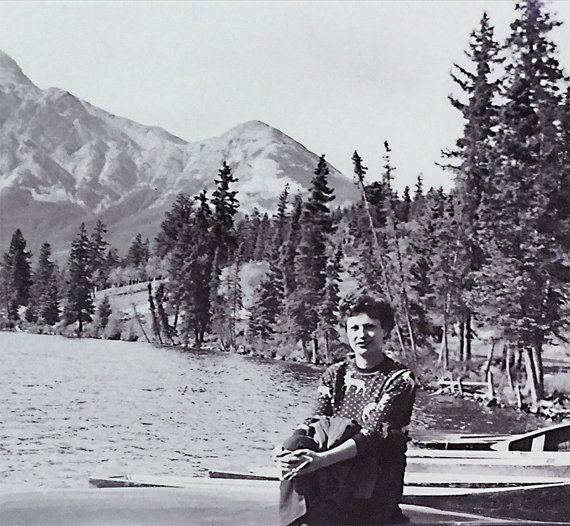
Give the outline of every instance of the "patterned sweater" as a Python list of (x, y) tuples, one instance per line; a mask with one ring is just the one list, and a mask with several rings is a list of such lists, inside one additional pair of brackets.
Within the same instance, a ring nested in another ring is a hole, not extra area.
[[(410, 370), (386, 356), (382, 362), (373, 369), (365, 370), (357, 367), (353, 357), (349, 356), (346, 360), (332, 365), (324, 373), (318, 388), (318, 398), (313, 414), (317, 415), (346, 417), (357, 421), (362, 427), (360, 432), (353, 437), (356, 443), (358, 456), (372, 452), (387, 460), (396, 453), (404, 454), (407, 438), (403, 435), (410, 421), (415, 395), (415, 380)], [(398, 452), (392, 447), (399, 443)]]

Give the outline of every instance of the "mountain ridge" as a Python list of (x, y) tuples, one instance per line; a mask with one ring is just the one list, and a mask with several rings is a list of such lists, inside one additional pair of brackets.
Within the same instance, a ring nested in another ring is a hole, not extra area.
[[(59, 88), (40, 89), (25, 75), (14, 60), (0, 50), (0, 246), (5, 251), (15, 228), (21, 228), (35, 254), (44, 240), (50, 241), (56, 252), (65, 253), (81, 222), (92, 226), (99, 218), (109, 227), (109, 241), (116, 247), (126, 247), (138, 232), (152, 239), (160, 227), (160, 222), (179, 192), (193, 195), (205, 188), (210, 192), (223, 161), (228, 163), (238, 180), (236, 187), (241, 213), (250, 213), (255, 206), (262, 211), (272, 211), (286, 183), (292, 193), (306, 193), (319, 157), (280, 130), (258, 120), (251, 120), (237, 125), (216, 137), (189, 142), (157, 126), (147, 126), (110, 113)], [(330, 164), (329, 183), (335, 191), (335, 205), (347, 204), (358, 198), (355, 185)]]

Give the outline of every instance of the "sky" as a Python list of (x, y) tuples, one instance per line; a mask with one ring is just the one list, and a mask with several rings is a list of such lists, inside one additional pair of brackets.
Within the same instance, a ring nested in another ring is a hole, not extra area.
[[(243, 122), (257, 119), (281, 130), (352, 177), (352, 153), (357, 149), (368, 169), (369, 182), (380, 177), (385, 140), (390, 144), (397, 188), (413, 187), (420, 172), (426, 186), (452, 186), (452, 175), (435, 164), (441, 160), (441, 150), (452, 147), (463, 127), (461, 116), (448, 102), (448, 94), (459, 94), (449, 74), (453, 63), (470, 64), (465, 56), (470, 32), (477, 27), (486, 9), (499, 39), (504, 39), (515, 16), (513, 0), (287, 1), (92, 1), (33, 2), (0, 0), (0, 49), (12, 57), (39, 88), (58, 87), (109, 112), (148, 125), (159, 126), (189, 142), (216, 136)], [(568, 73), (570, 68), (570, 0), (552, 0), (548, 5), (564, 25), (551, 33), (559, 48), (559, 59)]]

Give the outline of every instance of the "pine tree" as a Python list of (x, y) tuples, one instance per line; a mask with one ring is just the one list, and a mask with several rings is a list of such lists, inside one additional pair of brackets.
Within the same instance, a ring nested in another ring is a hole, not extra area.
[(180, 233), (185, 225), (189, 224), (193, 212), (194, 200), (184, 193), (177, 194), (177, 196), (170, 210), (166, 212), (165, 217), (161, 224), (161, 228), (159, 233), (155, 239), (155, 251), (158, 257), (164, 257), (173, 250), (177, 242)]
[(60, 310), (59, 305), (59, 295), (57, 279), (57, 275), (58, 271), (56, 265), (51, 260), (51, 247), (49, 243), (44, 243), (41, 248), (39, 255), (37, 268), (34, 274), (33, 286), (31, 290), (34, 303), (36, 305), (38, 320), (49, 325), (54, 325), (59, 319)]
[(171, 343), (173, 345), (177, 344), (174, 338), (178, 335), (175, 326), (171, 325), (170, 322), (169, 317), (166, 311), (165, 304), (168, 298), (164, 283), (160, 283), (157, 288), (155, 297), (156, 301), (156, 310), (158, 319), (160, 324), (160, 328), (162, 332)]
[[(303, 207), (303, 201), (300, 194), (296, 194), (294, 198), (293, 209), (289, 221), (287, 237), (280, 252), (279, 266), (282, 270), (283, 276), (283, 293), (286, 300), (290, 299), (296, 289), (297, 282), (295, 268), (295, 259), (298, 253), (297, 249), (299, 244), (301, 235), (300, 224)], [(291, 311), (288, 300), (286, 301), (285, 312), (291, 315)]]
[(404, 188), (402, 201), (398, 207), (396, 214), (399, 222), (404, 223), (408, 222), (410, 218), (411, 206), (412, 204), (409, 185)]
[(280, 195), (278, 201), (277, 212), (273, 219), (274, 227), (274, 235), (272, 240), (271, 257), (272, 260), (276, 261), (279, 257), (281, 249), (286, 239), (287, 233), (287, 222), (288, 218), (287, 211), (289, 192), (289, 184), (287, 183), (283, 191)]
[(268, 239), (270, 235), (270, 231), (269, 218), (267, 213), (264, 213), (259, 223), (253, 256), (254, 261), (262, 261), (266, 259), (268, 255)]
[(32, 253), (26, 250), (27, 243), (20, 229), (17, 229), (12, 236), (8, 253), (4, 253), (4, 259), (2, 269), (2, 275), (4, 298), (5, 305), (10, 323), (17, 321), (19, 317), (18, 311), (20, 307), (28, 304), (30, 293), (30, 288), (32, 283), (31, 276), (31, 268), (30, 261)]
[[(183, 316), (180, 334), (186, 339), (193, 333), (196, 345), (200, 345), (203, 341), (205, 332), (210, 322), (210, 285), (214, 248), (212, 230), (212, 216), (206, 192), (204, 191), (195, 198), (198, 203), (190, 219), (190, 223), (183, 227), (171, 256), (169, 269), (170, 279), (169, 287), (172, 293), (172, 298), (178, 305)], [(224, 254), (224, 249), (219, 249), (220, 258)]]
[(268, 271), (254, 292), (253, 301), (250, 311), (248, 330), (249, 339), (254, 342), (259, 341), (263, 345), (270, 343), (276, 334), (279, 317), (283, 310), (283, 277), (278, 265), (274, 262), (270, 262)]
[(241, 311), (243, 308), (243, 292), (241, 286), (241, 273), (243, 253), (243, 245), (239, 245), (234, 262), (229, 269), (228, 276), (228, 304), (230, 308), (229, 325), (229, 329), (231, 345), (233, 349), (237, 349), (237, 340), (238, 328), (241, 321)]
[[(411, 352), (413, 357), (417, 355), (416, 334), (413, 324), (410, 311), (409, 288), (410, 261), (403, 257), (404, 250), (402, 238), (401, 226), (397, 215), (398, 203), (398, 197), (392, 186), (394, 168), (391, 163), (390, 154), (391, 150), (387, 141), (385, 141), (384, 170), (382, 176), (382, 182), (384, 189), (384, 198), (382, 206), (386, 223), (383, 244), (388, 253), (387, 268), (392, 278), (393, 286), (391, 285), (395, 302), (396, 312), (401, 311), (401, 317), (405, 324)], [(401, 339), (402, 335), (398, 330), (398, 334)]]
[(323, 302), (320, 309), (318, 326), (317, 330), (319, 335), (324, 341), (324, 359), (325, 363), (330, 363), (332, 354), (333, 347), (339, 343), (339, 334), (337, 330), (338, 320), (338, 314), (340, 299), (340, 288), (339, 290), (340, 274), (342, 271), (341, 261), (343, 256), (342, 246), (338, 246), (334, 255), (331, 259), (327, 267), (325, 292)]
[(238, 349), (238, 336), (242, 331), (240, 327), (242, 321), (241, 314), (243, 307), (243, 294), (241, 286), (241, 274), (243, 251), (244, 244), (240, 244), (233, 264), (226, 268), (225, 278), (222, 283), (221, 277), (222, 271), (219, 266), (219, 252), (216, 248), (210, 283), (210, 308), (212, 332), (217, 336), (222, 349), (228, 351)]
[(109, 245), (105, 238), (107, 231), (106, 225), (100, 220), (98, 220), (91, 235), (91, 260), (90, 264), (93, 272), (92, 279), (94, 286), (100, 289), (105, 289), (108, 285), (109, 268), (107, 262), (106, 252)]
[(107, 325), (109, 320), (110, 315), (112, 314), (112, 310), (109, 298), (107, 294), (105, 294), (104, 298), (98, 306), (96, 314), (100, 329), (104, 329)]
[(479, 218), (477, 212), (482, 197), (489, 183), (499, 111), (496, 100), (500, 85), (493, 77), (496, 66), (505, 60), (500, 55), (500, 46), (494, 39), (494, 32), (488, 16), (484, 12), (478, 30), (472, 32), (467, 56), (473, 64), (471, 71), (454, 63), (453, 80), (461, 89), (467, 98), (466, 103), (450, 96), (450, 103), (461, 112), (465, 121), (463, 136), (457, 140), (455, 149), (443, 153), (453, 163), (446, 167), (454, 171), (458, 202), (456, 207), (457, 221), (458, 258), (467, 262), (463, 275), (457, 277), (462, 281), (458, 285), (466, 291), (462, 301), (465, 305), (460, 323), (460, 330), (462, 337), (460, 343), (460, 356), (469, 358), (471, 353), (471, 323), (473, 305), (469, 305), (469, 292), (472, 288), (474, 276), (473, 272), (480, 268), (483, 258), (481, 243), (477, 236)]
[(250, 216), (246, 215), (243, 221), (239, 222), (236, 227), (236, 237), (244, 246), (244, 262), (255, 260), (255, 252), (257, 239), (262, 217), (261, 213), (257, 207), (254, 207)]
[(116, 268), (120, 266), (120, 259), (118, 251), (115, 247), (110, 247), (107, 252), (105, 259), (105, 265), (109, 272)]
[(149, 282), (147, 287), (148, 293), (149, 310), (151, 314), (152, 328), (154, 334), (161, 346), (163, 343), (161, 332), (161, 326), (160, 321), (155, 304), (154, 297), (153, 299), (152, 283)]
[(236, 238), (239, 244), (243, 244), (244, 248), (243, 262), (246, 263), (253, 259), (253, 246), (251, 230), (252, 230), (252, 224), (250, 216), (248, 214), (244, 214), (244, 216), (236, 220), (235, 228), (236, 234)]
[(78, 326), (77, 330), (80, 335), (83, 331), (84, 323), (91, 320), (94, 309), (92, 294), (91, 264), (91, 244), (86, 231), (84, 223), (81, 223), (80, 229), (72, 243), (68, 264), (67, 300), (64, 311), (65, 316), (68, 323), (72, 323), (77, 322)]
[(213, 209), (213, 221), (212, 234), (214, 241), (220, 252), (220, 261), (223, 266), (230, 258), (237, 246), (236, 236), (234, 230), (234, 217), (239, 206), (236, 196), (238, 192), (229, 188), (231, 184), (237, 182), (237, 178), (232, 175), (230, 167), (224, 162), (218, 174), (218, 179), (215, 179), (216, 187), (213, 193), (212, 203)]
[(416, 203), (421, 200), (424, 194), (423, 181), (423, 175), (419, 174), (416, 181), (415, 188), (414, 198), (413, 199), (414, 203)]
[[(319, 318), (319, 307), (322, 301), (326, 283), (327, 249), (327, 242), (334, 229), (329, 203), (334, 199), (334, 192), (328, 185), (328, 179), (329, 171), (323, 154), (315, 170), (311, 185), (309, 199), (305, 204), (301, 218), (301, 237), (295, 262), (295, 270), (297, 274), (297, 286), (292, 299), (297, 338), (302, 344), (305, 352), (312, 362), (316, 362), (318, 358), (318, 340), (316, 336), (316, 331)], [(308, 343), (312, 341), (312, 348), (309, 355)]]
[(407, 227), (407, 256), (410, 261), (408, 270), (410, 285), (409, 291), (410, 299), (410, 311), (417, 331), (416, 333), (420, 344), (428, 344), (430, 335), (438, 332), (432, 324), (430, 312), (433, 313), (433, 289), (428, 274), (433, 266), (433, 257), (437, 247), (435, 236), (435, 228), (440, 216), (436, 214), (438, 207), (432, 208), (432, 201), (438, 194), (431, 189), (426, 196), (423, 192), (421, 176), (419, 176), (411, 212), (411, 217)]
[[(197, 345), (201, 343), (210, 320), (209, 285), (213, 251), (211, 228), (212, 216), (206, 191), (205, 190), (191, 200), (184, 194), (179, 194), (171, 210), (166, 215), (166, 219), (162, 222), (161, 231), (156, 239), (156, 255), (167, 255), (168, 292), (159, 287), (156, 294), (157, 311), (163, 332), (172, 343), (177, 332), (187, 342), (192, 334)], [(174, 325), (170, 327), (163, 302), (168, 303), (174, 315)], [(179, 326), (179, 316), (181, 321)]]
[(221, 290), (221, 278), (222, 270), (219, 263), (219, 249), (216, 247), (212, 265), (209, 288), (210, 320), (212, 333), (216, 335), (222, 349), (228, 351), (230, 346), (227, 332), (228, 320), (226, 302)]
[[(367, 281), (366, 286), (369, 290), (380, 292), (391, 305), (395, 305), (395, 296), (392, 289), (391, 282), (388, 272), (388, 263), (384, 254), (383, 239), (379, 235), (374, 213), (364, 181), (368, 168), (362, 165), (362, 159), (356, 150), (352, 157), (357, 184), (360, 190), (368, 223), (368, 229), (371, 239), (368, 252), (363, 252), (367, 257), (362, 274)], [(387, 170), (384, 174), (382, 186), (380, 207), (382, 211), (381, 218), (385, 227), (386, 211), (385, 202), (391, 202), (392, 195), (385, 195), (387, 190), (391, 192), (390, 187), (386, 188), (386, 183), (390, 184), (391, 171)], [(405, 353), (406, 349), (400, 324), (396, 316), (395, 330), (399, 341), (401, 351)], [(380, 276), (380, 280), (373, 279), (378, 275)]]
[(461, 278), (464, 272), (462, 261), (458, 256), (457, 227), (453, 197), (445, 195), (442, 188), (435, 194), (436, 200), (433, 206), (432, 226), (433, 226), (432, 238), (434, 245), (428, 277), (430, 282), (431, 302), (442, 324), (442, 344), (440, 356), (444, 369), (448, 368), (449, 361), (448, 338), (452, 324), (460, 320), (463, 310)]
[(126, 258), (126, 264), (138, 269), (142, 269), (148, 262), (150, 255), (148, 239), (144, 241), (142, 240), (142, 236), (139, 232), (132, 242), (128, 250)]
[(543, 396), (542, 347), (569, 324), (562, 307), (569, 296), (568, 282), (569, 264), (560, 241), (567, 236), (567, 225), (555, 211), (561, 180), (560, 171), (565, 169), (562, 152), (567, 131), (562, 128), (561, 112), (565, 100), (560, 88), (569, 84), (556, 57), (556, 45), (550, 40), (549, 32), (560, 24), (552, 19), (541, 0), (528, 0), (515, 6), (518, 16), (511, 26), (511, 32), (506, 42), (509, 55), (504, 82), (504, 104), (501, 109), (495, 148), (497, 153), (489, 186), (482, 197), (478, 212), (481, 219), (480, 234), (487, 258), (477, 276), (476, 301), (487, 299), (487, 320), (497, 327), (503, 339), (524, 354), (529, 389), (535, 402)]

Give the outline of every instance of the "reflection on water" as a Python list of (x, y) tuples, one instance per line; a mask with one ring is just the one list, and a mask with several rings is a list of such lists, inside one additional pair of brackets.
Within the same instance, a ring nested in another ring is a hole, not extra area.
[[(0, 396), (3, 402), (0, 412), (0, 489), (11, 490), (26, 487), (49, 487), (56, 488), (85, 486), (91, 474), (109, 475), (125, 473), (172, 474), (179, 476), (202, 475), (209, 469), (269, 464), (269, 451), (289, 433), (293, 425), (307, 415), (321, 369), (310, 365), (292, 364), (214, 352), (200, 352), (154, 347), (148, 344), (79, 339), (0, 332)], [(419, 393), (412, 430), (453, 429), (477, 432), (502, 432), (523, 431), (537, 425), (513, 411), (482, 409), (472, 404)]]

